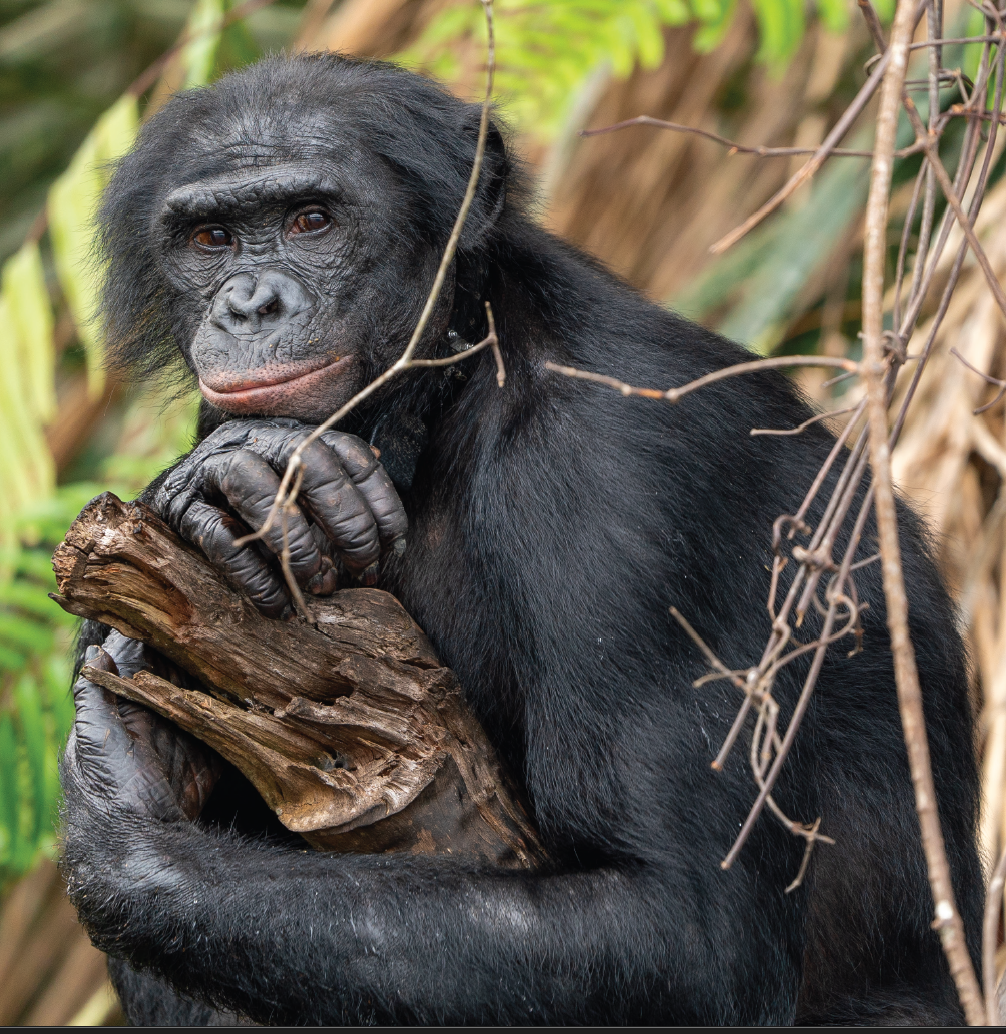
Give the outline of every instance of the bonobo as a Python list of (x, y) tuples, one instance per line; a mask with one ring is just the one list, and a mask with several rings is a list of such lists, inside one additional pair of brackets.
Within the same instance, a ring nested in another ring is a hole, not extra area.
[[(855, 574), (864, 611), (862, 649), (832, 648), (775, 795), (782, 809), (835, 839), (815, 849), (805, 883), (789, 894), (805, 844), (766, 814), (730, 870), (719, 867), (756, 795), (742, 743), (720, 773), (709, 768), (740, 703), (728, 681), (692, 685), (706, 670), (702, 654), (668, 612), (673, 604), (729, 666), (745, 667), (759, 658), (770, 626), (765, 607), (773, 519), (796, 508), (834, 440), (818, 426), (797, 437), (749, 437), (752, 427), (793, 427), (809, 414), (788, 381), (772, 372), (720, 382), (673, 405), (620, 396), (546, 371), (549, 359), (653, 386), (677, 385), (746, 357), (739, 347), (648, 302), (598, 264), (545, 232), (528, 216), (518, 162), (493, 127), (474, 204), (419, 354), (453, 356), (484, 336), (490, 302), (508, 377), (500, 390), (491, 352), (394, 380), (307, 453), (300, 509), (289, 522), (293, 573), (308, 596), (366, 583), (392, 591), (424, 629), (527, 795), (552, 863), (536, 873), (489, 870), (440, 856), (320, 854), (275, 827), (236, 775), (225, 773), (201, 809), (213, 760), (197, 743), (77, 682), (78, 722), (62, 767), (66, 796), (65, 867), (73, 900), (95, 943), (109, 953), (127, 1015), (136, 1023), (419, 1023), (952, 1024), (963, 1020), (937, 936), (898, 712), (878, 564)], [(149, 121), (113, 176), (100, 215), (108, 271), (103, 314), (115, 361), (140, 375), (181, 359), (204, 394), (197, 446), (147, 490), (147, 500), (276, 620), (291, 620), (291, 600), (275, 559), (282, 533), (239, 547), (240, 536), (262, 524), (291, 451), (305, 434), (398, 357), (415, 326), (465, 190), (475, 151), (480, 110), (395, 66), (328, 55), (266, 60), (209, 88), (179, 95)], [(900, 532), (940, 810), (960, 908), (972, 939), (980, 929), (981, 875), (974, 839), (978, 795), (964, 649), (919, 520), (903, 506)], [(782, 672), (777, 690), (786, 720), (807, 667)], [(139, 663), (121, 636), (107, 644), (122, 669)], [(101, 642), (108, 629), (86, 627), (82, 647)], [(876, 551), (870, 529), (860, 556)]]

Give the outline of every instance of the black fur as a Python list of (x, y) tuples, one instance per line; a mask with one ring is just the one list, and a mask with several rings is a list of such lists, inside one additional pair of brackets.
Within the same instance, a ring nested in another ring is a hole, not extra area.
[[(772, 520), (795, 510), (833, 440), (817, 426), (798, 437), (748, 437), (751, 427), (792, 427), (808, 414), (784, 376), (767, 373), (722, 382), (670, 406), (567, 380), (542, 369), (548, 359), (655, 386), (675, 385), (746, 357), (740, 348), (647, 302), (602, 268), (534, 225), (522, 211), (513, 162), (494, 131), (480, 193), (448, 288), (452, 301), (426, 347), (442, 348), (449, 328), (473, 341), (482, 330), (481, 301), (492, 302), (508, 377), (500, 391), (489, 352), (467, 361), (464, 378), (434, 372), (402, 381), (344, 428), (369, 439), (379, 427), (404, 427), (423, 448), (397, 482), (409, 519), (409, 549), (383, 561), (379, 585), (396, 593), (454, 671), (492, 739), (525, 786), (556, 867), (543, 875), (485, 872), (437, 858), (318, 855), (273, 834), (248, 835), (222, 821), (174, 822), (98, 805), (68, 777), (65, 861), (74, 902), (97, 945), (180, 991), (151, 1006), (152, 981), (120, 967), (118, 983), (131, 1018), (185, 1023), (209, 1021), (188, 999), (270, 1023), (426, 1023), (957, 1024), (963, 1019), (936, 933), (894, 688), (878, 564), (856, 573), (864, 623), (863, 652), (832, 648), (775, 796), (786, 812), (836, 838), (815, 851), (805, 886), (787, 896), (804, 844), (766, 814), (730, 871), (718, 867), (755, 797), (744, 736), (720, 774), (709, 769), (740, 702), (725, 680), (693, 688), (704, 659), (667, 611), (675, 605), (729, 666), (755, 664), (770, 631), (766, 603)], [(368, 314), (368, 372), (401, 351), (460, 202), (472, 158), (478, 113), (420, 78), (386, 65), (317, 57), (267, 61), (212, 88), (177, 98), (147, 125), (137, 151), (123, 162), (104, 204), (104, 244), (112, 263), (104, 312), (120, 360), (143, 369), (187, 350), (191, 327), (184, 303), (165, 278), (153, 213), (173, 185), (292, 152), (335, 163), (330, 134), (354, 141), (389, 172), (386, 218), (414, 256), (409, 269), (370, 262), (371, 287), (388, 309)], [(902, 549), (943, 829), (972, 955), (976, 955), (983, 884), (974, 841), (978, 799), (964, 649), (919, 520), (902, 506)], [(776, 691), (787, 719), (807, 667), (798, 663), (781, 674)], [(207, 410), (204, 433), (222, 418)]]

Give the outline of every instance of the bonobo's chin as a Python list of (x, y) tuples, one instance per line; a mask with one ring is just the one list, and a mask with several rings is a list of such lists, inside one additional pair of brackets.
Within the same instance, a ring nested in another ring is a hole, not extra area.
[(346, 355), (321, 365), (310, 363), (278, 364), (247, 371), (215, 371), (199, 375), (199, 387), (204, 397), (215, 407), (229, 413), (245, 416), (283, 416), (295, 418), (308, 423), (320, 423), (351, 397), (355, 389), (354, 356)]

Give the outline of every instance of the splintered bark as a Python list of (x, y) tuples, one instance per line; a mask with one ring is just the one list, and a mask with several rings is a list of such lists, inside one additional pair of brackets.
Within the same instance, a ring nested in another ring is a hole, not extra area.
[(264, 618), (247, 598), (226, 585), (202, 554), (178, 538), (149, 508), (105, 494), (90, 502), (74, 523), (53, 558), (60, 596), (53, 597), (67, 612), (101, 621), (151, 646), (199, 682), (201, 689), (182, 688), (145, 670), (129, 680), (89, 667), (83, 673), (106, 689), (146, 705), (211, 746), (251, 781), (285, 826), (322, 850), (372, 852), (393, 850), (480, 858), (507, 868), (532, 868), (544, 859), (538, 837), (482, 729), (462, 699), (455, 674), (440, 663), (424, 633), (391, 594), (371, 589), (346, 589), (312, 604), (314, 622)]

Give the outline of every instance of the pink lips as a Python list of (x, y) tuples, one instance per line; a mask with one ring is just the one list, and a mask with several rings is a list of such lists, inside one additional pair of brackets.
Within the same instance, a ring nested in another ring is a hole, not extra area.
[(338, 358), (320, 367), (311, 368), (308, 364), (291, 364), (247, 372), (239, 378), (229, 373), (212, 377), (213, 387), (200, 377), (199, 384), (203, 396), (215, 406), (227, 412), (238, 413), (252, 412), (264, 415), (284, 415), (290, 408), (291, 397), (295, 396), (302, 400), (317, 398), (339, 368), (352, 360), (351, 354)]

